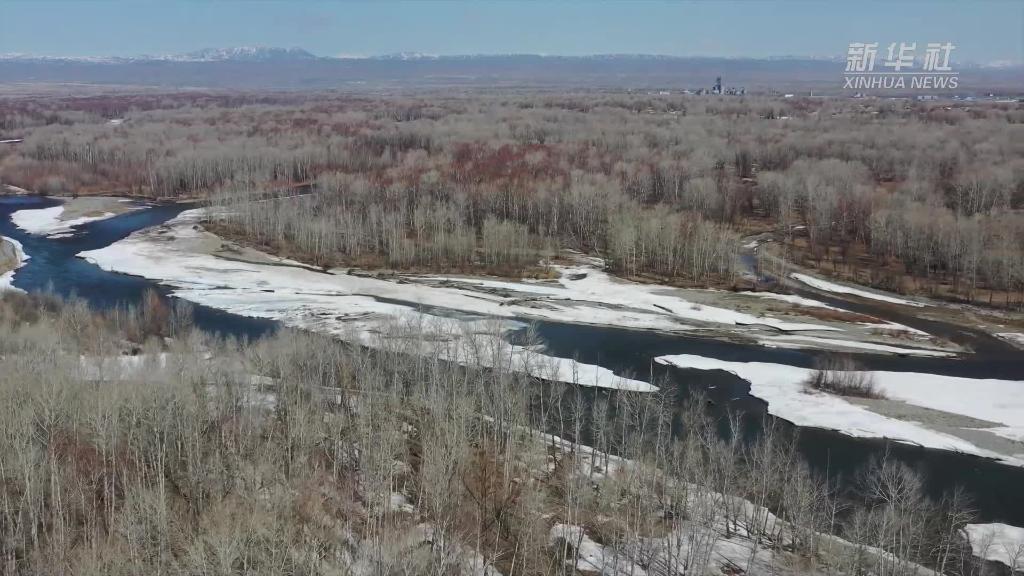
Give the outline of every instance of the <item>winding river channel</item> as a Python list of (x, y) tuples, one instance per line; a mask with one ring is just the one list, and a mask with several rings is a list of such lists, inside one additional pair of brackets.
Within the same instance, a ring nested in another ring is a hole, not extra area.
[[(765, 362), (810, 368), (817, 353), (813, 351), (772, 348), (699, 337), (551, 322), (534, 322), (535, 329), (551, 355), (576, 358), (640, 380), (665, 379), (684, 390), (703, 390), (717, 410), (740, 410), (753, 431), (767, 415), (765, 403), (749, 394), (749, 383), (727, 372), (672, 368), (654, 363), (654, 357), (671, 354), (692, 354), (730, 361)], [(146, 289), (154, 288), (166, 296), (168, 290), (142, 278), (107, 272), (75, 256), (81, 252), (103, 248), (138, 230), (163, 223), (191, 206), (158, 205), (82, 225), (73, 237), (49, 238), (27, 234), (12, 224), (10, 217), (14, 211), (55, 206), (60, 202), (46, 197), (0, 197), (0, 234), (20, 241), (31, 259), (15, 275), (14, 286), (30, 291), (50, 290), (61, 295), (75, 294), (99, 309), (139, 301)], [(801, 427), (798, 437), (799, 449), (811, 465), (848, 486), (854, 474), (874, 457), (886, 453), (919, 469), (926, 477), (928, 490), (937, 496), (959, 484), (972, 495), (982, 520), (1024, 526), (1024, 469), (968, 455), (877, 439), (854, 438), (829, 430)], [(809, 293), (805, 295), (848, 310), (870, 314), (917, 328), (970, 347), (975, 352), (962, 358), (903, 357), (868, 354), (856, 355), (866, 369), (937, 374), (978, 378), (999, 378), (1024, 381), (1024, 354), (991, 336), (861, 303)], [(195, 325), (205, 330), (235, 337), (258, 338), (278, 328), (278, 322), (235, 315), (204, 306), (195, 306)]]

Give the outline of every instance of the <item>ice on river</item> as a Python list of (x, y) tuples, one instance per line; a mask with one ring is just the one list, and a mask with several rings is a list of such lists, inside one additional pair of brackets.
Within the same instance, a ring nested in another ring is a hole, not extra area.
[(827, 292), (853, 295), (864, 298), (884, 302), (919, 307), (927, 306), (926, 304), (859, 288), (835, 283), (811, 276), (799, 273), (791, 273), (791, 277), (813, 288)]
[(47, 208), (22, 210), (15, 212), (11, 215), (12, 222), (19, 228), (31, 234), (47, 236), (53, 238), (65, 237), (71, 234), (74, 227), (95, 221), (107, 219), (116, 216), (114, 212), (105, 212), (101, 214), (65, 220), (60, 219), (65, 209), (63, 205)]
[[(800, 335), (787, 335), (765, 337), (758, 340), (760, 344), (771, 347), (786, 348), (824, 348), (855, 352), (872, 352), (903, 355), (909, 355), (935, 357), (945, 357), (956, 356), (953, 352), (896, 346), (869, 342), (864, 342), (846, 339), (834, 339)], [(903, 327), (895, 328), (887, 325), (880, 325), (882, 329), (892, 329), (899, 330)]]
[(964, 529), (972, 548), (972, 554), (977, 557), (1001, 563), (1017, 571), (1024, 569), (1024, 528), (999, 523), (989, 524), (968, 524)]
[[(934, 448), (961, 452), (995, 458), (1011, 464), (1024, 466), (1024, 458), (1010, 457), (981, 448), (966, 440), (930, 429), (921, 423), (897, 419), (879, 414), (837, 395), (805, 390), (804, 383), (812, 373), (810, 369), (769, 363), (725, 361), (702, 356), (681, 354), (657, 357), (656, 361), (662, 364), (702, 370), (721, 370), (730, 372), (749, 382), (751, 395), (767, 401), (769, 413), (798, 425), (831, 429), (856, 437), (888, 438)], [(987, 421), (1000, 425), (986, 430), (1009, 439), (1024, 432), (1024, 382), (990, 379), (975, 379), (920, 373), (872, 371), (876, 387), (892, 400)]]

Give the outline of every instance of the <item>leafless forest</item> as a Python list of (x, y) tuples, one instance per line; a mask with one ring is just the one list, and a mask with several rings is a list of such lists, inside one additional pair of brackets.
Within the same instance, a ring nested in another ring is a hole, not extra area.
[(431, 339), (400, 323), (375, 353), (307, 333), (285, 333), (253, 344), (218, 340), (192, 329), (188, 307), (169, 308), (153, 295), (139, 307), (93, 313), (80, 301), (8, 293), (0, 300), (0, 570), (7, 574), (580, 574), (875, 574), (893, 576), (928, 573), (921, 564), (948, 574), (979, 574), (959, 531), (972, 517), (969, 502), (956, 492), (932, 501), (911, 469), (882, 460), (841, 492), (808, 469), (795, 454), (789, 434), (768, 426), (752, 444), (741, 440), (739, 418), (730, 418), (724, 437), (699, 398), (679, 399), (667, 393), (597, 392), (545, 383), (535, 375), (449, 364), (407, 349), (412, 341)]
[(737, 98), (601, 93), (562, 94), (514, 92), (368, 97), (333, 94), (186, 94), (7, 99), (0, 105), (0, 134), (25, 141), (0, 149), (2, 181), (33, 191), (62, 194), (125, 193), (160, 199), (199, 199), (221, 206), (217, 231), (319, 265), (349, 264), (402, 269), (475, 270), (501, 274), (529, 274), (537, 262), (566, 247), (601, 256), (615, 273), (687, 285), (732, 286), (738, 282), (737, 257), (745, 235), (772, 229), (779, 236), (762, 257), (790, 261), (839, 277), (890, 290), (1017, 308), (1024, 306), (1024, 113), (1017, 104), (919, 102), (883, 99)]

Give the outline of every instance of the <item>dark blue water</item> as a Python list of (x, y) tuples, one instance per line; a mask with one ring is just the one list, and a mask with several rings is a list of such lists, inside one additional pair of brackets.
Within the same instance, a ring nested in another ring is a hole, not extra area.
[[(980, 516), (987, 521), (1000, 521), (1024, 527), (1024, 468), (1004, 465), (984, 458), (879, 439), (854, 438), (831, 430), (797, 427), (768, 415), (766, 402), (750, 395), (748, 382), (728, 372), (673, 368), (654, 363), (653, 358), (663, 355), (687, 353), (729, 361), (774, 363), (811, 367), (819, 352), (811, 351), (776, 349), (710, 339), (668, 335), (614, 328), (586, 327), (546, 322), (534, 323), (533, 330), (553, 356), (576, 357), (581, 362), (599, 364), (620, 374), (648, 381), (667, 381), (678, 387), (683, 396), (697, 389), (707, 396), (714, 411), (723, 417), (727, 411), (743, 412), (746, 430), (757, 432), (766, 418), (795, 435), (799, 452), (812, 467), (838, 481), (841, 486), (850, 487), (852, 478), (871, 461), (886, 455), (911, 466), (920, 472), (931, 495), (937, 499), (960, 485), (971, 493)], [(968, 377), (997, 377), (1024, 379), (1024, 357), (1016, 350), (996, 363), (989, 357), (968, 357), (963, 359), (909, 358), (860, 354), (856, 359), (869, 369), (946, 374)]]
[[(749, 395), (749, 383), (723, 371), (684, 370), (655, 364), (652, 359), (661, 355), (685, 353), (732, 361), (765, 362), (811, 367), (818, 352), (778, 349), (713, 339), (538, 321), (533, 328), (552, 354), (603, 366), (618, 373), (644, 380), (665, 380), (685, 392), (701, 390), (721, 414), (730, 409), (744, 412), (749, 429), (755, 430), (767, 416), (765, 402)], [(168, 291), (145, 279), (107, 272), (75, 256), (82, 251), (102, 248), (124, 238), (136, 230), (162, 224), (189, 207), (181, 205), (159, 205), (79, 227), (72, 238), (50, 239), (26, 234), (12, 224), (8, 215), (17, 210), (55, 206), (58, 201), (36, 197), (0, 197), (0, 234), (20, 240), (31, 260), (15, 274), (14, 286), (31, 291), (50, 290), (65, 297), (74, 293), (99, 309), (139, 302), (146, 289), (156, 289), (166, 297)], [(878, 440), (855, 439), (832, 431), (803, 428), (796, 437), (801, 453), (815, 468), (841, 480), (849, 478), (868, 461), (886, 453), (921, 470), (931, 491), (936, 497), (958, 485), (965, 487), (973, 496), (982, 519), (1024, 526), (1024, 469), (1002, 465), (981, 458)], [(892, 318), (885, 310), (832, 298), (829, 302), (851, 310), (876, 315), (954, 339), (979, 351), (962, 359), (908, 358), (877, 355), (858, 355), (858, 360), (870, 369), (945, 374), (972, 377), (996, 377), (1024, 380), (1024, 359), (1019, 351), (943, 324), (906, 317)], [(277, 322), (238, 316), (202, 306), (195, 306), (195, 325), (205, 330), (239, 338), (256, 339), (277, 329)]]
[[(31, 259), (15, 273), (14, 286), (27, 291), (49, 291), (62, 296), (78, 295), (97, 309), (107, 309), (127, 303), (139, 303), (146, 289), (154, 289), (167, 297), (168, 290), (142, 278), (108, 272), (75, 256), (80, 252), (102, 248), (126, 237), (136, 230), (162, 224), (191, 206), (181, 205), (158, 205), (76, 227), (74, 237), (53, 239), (28, 234), (17, 228), (10, 220), (10, 214), (19, 210), (45, 208), (61, 204), (56, 200), (31, 196), (18, 197), (0, 197), (0, 234), (20, 241)], [(276, 329), (279, 325), (272, 321), (234, 315), (211, 308), (196, 305), (194, 317), (195, 325), (206, 331), (239, 338), (258, 338)]]

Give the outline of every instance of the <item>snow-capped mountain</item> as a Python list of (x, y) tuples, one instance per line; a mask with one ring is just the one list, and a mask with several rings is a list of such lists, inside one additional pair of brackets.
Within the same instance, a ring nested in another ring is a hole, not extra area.
[(295, 47), (290, 48), (268, 47), (230, 47), (228, 48), (208, 48), (188, 53), (163, 57), (157, 59), (174, 61), (189, 62), (235, 61), (259, 61), (312, 60), (318, 57), (303, 49)]
[(280, 62), (300, 60), (316, 60), (317, 56), (301, 48), (259, 47), (229, 47), (227, 48), (208, 48), (182, 54), (160, 55), (144, 55), (128, 57), (62, 56), (42, 56), (18, 53), (0, 54), (0, 60), (29, 61), (37, 61), (101, 63), (108, 63), (112, 64), (153, 61), (176, 62), (222, 62), (226, 61), (247, 62)]

